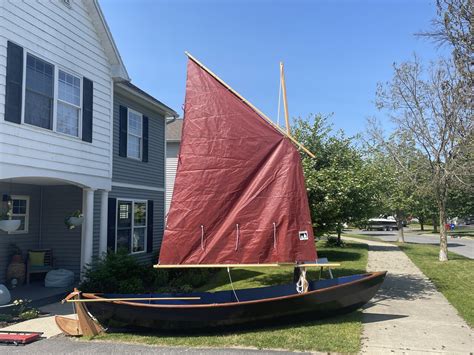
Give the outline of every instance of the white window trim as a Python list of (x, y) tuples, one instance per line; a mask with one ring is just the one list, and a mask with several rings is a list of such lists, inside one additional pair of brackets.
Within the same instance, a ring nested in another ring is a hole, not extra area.
[[(62, 136), (82, 141), (82, 122), (83, 98), (83, 76), (71, 70), (59, 65), (53, 61), (26, 48), (24, 48), (23, 61), (22, 94), (21, 123), (29, 127), (42, 131), (54, 132), (55, 133)], [(25, 122), (25, 116), (26, 106), (25, 102), (26, 98), (26, 74), (27, 58), (29, 54), (53, 66), (54, 75), (53, 82), (52, 128), (49, 129), (41, 127)], [(60, 101), (75, 107), (75, 105), (59, 100), (58, 93), (59, 69), (80, 79), (80, 104), (78, 121), (78, 137), (57, 131), (57, 102)]]
[(16, 214), (12, 215), (12, 219), (16, 216), (25, 217), (25, 221), (24, 226), (25, 224), (25, 229), (23, 230), (18, 230), (10, 232), (8, 233), (11, 234), (27, 234), (29, 231), (29, 220), (30, 200), (30, 196), (24, 195), (11, 195), (11, 199), (14, 200), (26, 200), (26, 213), (24, 214)]
[[(142, 161), (143, 157), (143, 114), (137, 111), (130, 108), (127, 108), (127, 158), (139, 161)], [(141, 136), (138, 136), (130, 132), (129, 128), (129, 124), (130, 112), (132, 112), (137, 115), (141, 117)], [(129, 139), (129, 135), (131, 135), (140, 139), (140, 154), (139, 158), (135, 157), (129, 155), (128, 147), (129, 147), (128, 143)]]
[[(136, 228), (144, 228), (145, 230), (144, 247), (143, 251), (136, 252), (132, 252), (132, 250), (129, 250), (129, 255), (135, 255), (145, 253), (147, 252), (148, 228), (148, 215), (149, 211), (148, 206), (148, 200), (139, 199), (121, 198), (117, 198), (116, 209), (115, 233), (115, 252), (117, 252), (117, 243), (118, 229), (119, 207), (119, 202), (131, 202), (132, 206), (131, 231), (132, 235), (135, 227), (134, 224), (135, 224), (134, 219), (134, 206), (136, 202), (141, 203), (145, 203), (146, 207), (146, 213), (145, 226), (140, 226)], [(132, 249), (132, 242), (131, 247)]]
[[(53, 113), (54, 130), (56, 133), (72, 137), (78, 138), (82, 140), (82, 124), (83, 100), (83, 77), (67, 69), (55, 65), (55, 76), (56, 78), (55, 83), (54, 94), (56, 99), (54, 101), (54, 115)], [(57, 115), (58, 109), (57, 107), (59, 102), (64, 103), (62, 104), (68, 105), (75, 108), (79, 110), (78, 115), (78, 135), (76, 136), (71, 135), (61, 132), (57, 131)], [(67, 74), (71, 75), (80, 79), (80, 105), (78, 106), (63, 100), (59, 99), (59, 72), (60, 70)]]

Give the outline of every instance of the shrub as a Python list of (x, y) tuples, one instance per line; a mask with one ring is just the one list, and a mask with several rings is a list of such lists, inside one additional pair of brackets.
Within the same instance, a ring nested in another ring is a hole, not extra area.
[(25, 311), (19, 314), (19, 318), (24, 321), (25, 320), (33, 319), (38, 317), (39, 313), (39, 311), (35, 309), (31, 309), (26, 311)]
[(84, 292), (109, 293), (118, 293), (125, 294), (138, 293), (189, 292), (207, 282), (213, 273), (207, 269), (155, 269), (148, 265), (141, 264), (132, 256), (128, 255), (126, 251), (119, 251), (116, 253), (108, 253), (104, 258), (95, 260), (91, 265), (87, 267), (85, 274), (85, 281), (80, 285), (80, 289)]
[(325, 247), (331, 248), (329, 247), (344, 247), (345, 245), (344, 241), (340, 240), (339, 241), (337, 237), (329, 236), (328, 235), (325, 245)]

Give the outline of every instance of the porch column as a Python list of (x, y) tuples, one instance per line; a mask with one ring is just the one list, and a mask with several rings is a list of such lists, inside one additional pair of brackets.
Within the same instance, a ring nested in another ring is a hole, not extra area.
[(101, 194), (101, 204), (100, 223), (100, 227), (99, 250), (99, 255), (102, 256), (102, 254), (107, 252), (107, 239), (108, 229), (107, 231), (108, 225), (108, 191), (102, 189)]
[(82, 227), (82, 233), (81, 256), (81, 279), (84, 271), (84, 267), (92, 261), (93, 247), (93, 227), (94, 205), (94, 189), (84, 188), (83, 191), (83, 209), (84, 221)]

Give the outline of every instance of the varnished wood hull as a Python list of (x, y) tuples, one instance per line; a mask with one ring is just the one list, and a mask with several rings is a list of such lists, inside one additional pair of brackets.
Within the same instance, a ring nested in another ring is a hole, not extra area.
[[(176, 294), (181, 297), (192, 296), (199, 296), (202, 300), (194, 301), (155, 301), (151, 302), (143, 301), (136, 302), (120, 301), (87, 303), (87, 309), (103, 326), (154, 329), (152, 330), (181, 329), (209, 330), (222, 327), (248, 325), (256, 326), (268, 323), (285, 322), (308, 319), (317, 319), (353, 311), (359, 308), (369, 301), (376, 293), (385, 278), (386, 272), (370, 273), (314, 282), (310, 282), (310, 287), (307, 293), (297, 294), (294, 284), (241, 290), (237, 290), (238, 303), (232, 291), (225, 291), (210, 293)], [(107, 295), (84, 293), (81, 297), (90, 299), (120, 297), (131, 297), (132, 295)], [(169, 294), (133, 295), (136, 297), (151, 297), (169, 296)]]

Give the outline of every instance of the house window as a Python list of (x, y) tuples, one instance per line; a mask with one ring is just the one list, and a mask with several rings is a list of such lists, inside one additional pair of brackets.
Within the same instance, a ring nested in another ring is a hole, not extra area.
[(48, 129), (52, 129), (53, 111), (54, 85), (54, 69), (53, 65), (33, 56), (28, 53), (26, 63), (25, 102), (25, 122), (36, 126)]
[(117, 207), (116, 250), (125, 249), (131, 254), (143, 252), (145, 251), (146, 242), (147, 220), (147, 201), (135, 200), (118, 200)]
[(29, 217), (29, 196), (11, 196), (12, 200), (12, 215), (11, 220), (20, 220), (21, 222), (20, 227), (15, 231), (10, 233), (28, 233)]
[(25, 94), (24, 117), (23, 122), (39, 127), (51, 130), (76, 137), (81, 137), (82, 123), (81, 117), (82, 101), (82, 78), (67, 72), (27, 52), (24, 71), (25, 77), (24, 96)]
[(142, 156), (142, 136), (143, 116), (139, 113), (129, 109), (128, 112), (128, 124), (127, 151), (127, 157), (141, 160)]
[(60, 70), (58, 72), (58, 89), (57, 112), (57, 123), (56, 127), (57, 131), (63, 133), (77, 137), (79, 134), (79, 121), (81, 106), (81, 80), (80, 78)]

